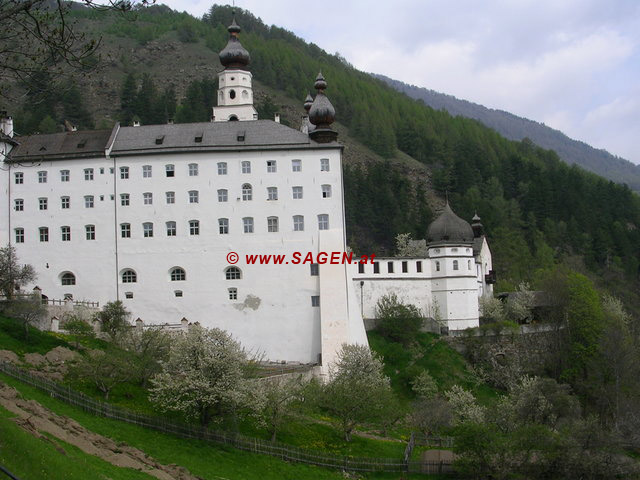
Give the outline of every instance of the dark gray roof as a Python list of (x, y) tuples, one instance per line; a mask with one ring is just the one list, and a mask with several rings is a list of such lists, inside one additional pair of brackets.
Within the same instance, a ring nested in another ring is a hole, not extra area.
[(7, 135), (3, 132), (0, 132), (0, 141), (3, 142), (9, 143), (13, 145), (17, 145), (18, 143), (15, 139)]
[(111, 156), (125, 155), (224, 150), (302, 149), (307, 148), (340, 147), (337, 143), (322, 145), (310, 140), (309, 136), (299, 131), (270, 120), (257, 120), (251, 121), (209, 122), (201, 123), (156, 125), (133, 127), (121, 127), (116, 137)]
[(99, 130), (97, 131), (81, 131), (34, 135), (13, 138), (19, 143), (11, 152), (6, 161), (10, 162), (31, 161), (42, 159), (52, 160), (104, 156), (105, 147), (111, 134), (111, 130)]
[(429, 226), (427, 232), (427, 242), (430, 244), (442, 243), (447, 244), (472, 244), (474, 240), (474, 236), (472, 228), (470, 224), (456, 215), (452, 210), (447, 202), (442, 214), (434, 221)]

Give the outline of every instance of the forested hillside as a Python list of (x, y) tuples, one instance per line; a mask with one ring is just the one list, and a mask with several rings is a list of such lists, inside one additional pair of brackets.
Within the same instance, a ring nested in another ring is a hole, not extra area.
[(633, 191), (640, 192), (640, 167), (627, 160), (615, 156), (604, 150), (596, 149), (583, 142), (572, 139), (559, 131), (537, 122), (520, 117), (504, 111), (487, 108), (481, 105), (431, 90), (411, 85), (380, 75), (373, 74), (397, 90), (404, 93), (413, 98), (421, 100), (427, 105), (436, 110), (444, 109), (453, 116), (461, 116), (478, 120), (485, 125), (497, 131), (508, 139), (520, 141), (527, 138), (533, 141), (536, 145), (556, 151), (562, 160), (570, 164), (576, 164), (590, 171), (621, 184), (626, 183)]
[[(640, 199), (631, 190), (561, 161), (555, 152), (538, 147), (529, 141), (512, 142), (479, 122), (435, 110), (392, 89), (383, 82), (351, 67), (339, 56), (331, 55), (276, 26), (269, 27), (246, 11), (238, 10), (235, 17), (242, 27), (241, 40), (252, 56), (251, 68), (256, 84), (258, 109), (265, 118), (280, 110), (284, 121), (297, 128), (302, 109), (301, 105), (320, 69), (329, 83), (327, 94), (336, 108), (341, 141), (346, 143), (345, 185), (348, 239), (353, 249), (392, 253), (396, 234), (407, 231), (420, 238), (442, 201), (446, 192), (457, 214), (469, 220), (475, 211), (481, 216), (491, 242), (500, 289), (509, 289), (523, 280), (533, 281), (535, 271), (564, 262), (599, 275), (605, 287), (623, 290), (627, 299), (633, 299), (637, 291), (640, 260)], [(38, 88), (28, 88), (23, 110), (15, 115), (20, 133), (56, 129), (66, 119), (85, 127), (106, 126), (116, 119), (128, 123), (136, 116), (145, 123), (165, 122), (169, 117), (179, 121), (207, 121), (214, 98), (215, 74), (220, 67), (215, 54), (226, 44), (232, 8), (214, 6), (202, 20), (160, 6), (138, 11), (136, 21), (103, 12), (76, 10), (73, 15), (86, 29), (103, 34), (103, 70), (78, 81), (81, 87), (72, 94), (62, 95), (43, 72)]]

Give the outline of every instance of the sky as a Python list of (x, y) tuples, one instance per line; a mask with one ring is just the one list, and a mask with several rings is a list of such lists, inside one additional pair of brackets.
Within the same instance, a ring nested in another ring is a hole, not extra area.
[[(338, 52), (359, 70), (381, 74), (410, 84), (444, 93), (541, 122), (579, 140), (640, 165), (640, 0), (396, 0), (384, 3), (376, 0), (322, 0), (315, 2), (303, 2), (299, 0), (236, 0), (236, 6), (250, 11), (268, 25), (280, 26), (332, 53)], [(200, 16), (210, 8), (212, 0), (158, 0), (174, 9)]]

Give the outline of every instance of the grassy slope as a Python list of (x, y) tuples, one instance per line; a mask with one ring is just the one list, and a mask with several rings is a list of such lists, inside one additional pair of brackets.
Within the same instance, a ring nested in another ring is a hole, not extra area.
[(425, 369), (436, 381), (441, 391), (449, 390), (455, 384), (472, 391), (480, 403), (486, 404), (494, 401), (498, 395), (496, 391), (478, 381), (477, 377), (468, 368), (467, 363), (463, 357), (435, 334), (425, 333), (418, 334), (414, 344), (409, 347), (404, 347), (398, 343), (390, 342), (375, 331), (369, 331), (368, 337), (371, 348), (383, 357), (385, 365), (385, 374), (391, 378), (393, 388), (401, 397), (408, 399), (412, 397), (411, 388), (411, 380)]
[[(315, 467), (284, 462), (271, 457), (252, 454), (229, 448), (213, 446), (200, 441), (183, 439), (112, 420), (92, 416), (50, 397), (46, 394), (1, 374), (0, 380), (18, 389), (25, 398), (34, 399), (58, 414), (73, 418), (86, 428), (95, 432), (109, 437), (117, 441), (122, 441), (140, 449), (162, 463), (175, 463), (185, 467), (194, 474), (206, 479), (251, 480), (292, 480), (311, 479), (316, 480), (344, 478), (342, 473)], [(376, 479), (425, 478), (419, 475), (403, 476), (399, 474), (371, 474), (363, 478)], [(6, 463), (8, 468), (15, 468), (14, 474), (21, 474), (14, 464)], [(64, 465), (59, 478), (74, 478), (64, 476)], [(30, 477), (25, 474), (25, 478), (41, 478), (37, 476)], [(115, 477), (111, 478), (140, 478), (138, 477)], [(36, 458), (33, 462), (41, 461)]]
[(15, 424), (11, 419), (15, 415), (0, 407), (0, 464), (20, 478), (45, 480), (49, 479), (82, 480), (89, 478), (119, 480), (138, 480), (152, 479), (153, 477), (132, 469), (117, 467), (92, 455), (86, 454), (76, 447), (57, 439), (52, 439), (57, 445), (43, 439), (38, 439)]

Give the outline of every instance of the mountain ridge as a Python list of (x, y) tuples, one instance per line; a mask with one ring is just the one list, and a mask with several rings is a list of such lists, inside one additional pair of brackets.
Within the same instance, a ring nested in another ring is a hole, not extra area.
[(582, 141), (573, 139), (562, 132), (536, 121), (525, 118), (500, 109), (492, 109), (476, 103), (426, 88), (407, 84), (380, 74), (371, 73), (372, 77), (379, 79), (398, 91), (416, 100), (421, 100), (428, 106), (436, 110), (444, 110), (453, 116), (460, 116), (477, 120), (511, 140), (520, 141), (527, 138), (540, 147), (556, 151), (562, 160), (570, 164), (575, 164), (587, 170), (618, 183), (627, 184), (633, 191), (640, 192), (640, 165), (636, 165), (628, 160), (614, 155), (603, 149), (597, 149)]

